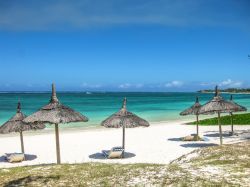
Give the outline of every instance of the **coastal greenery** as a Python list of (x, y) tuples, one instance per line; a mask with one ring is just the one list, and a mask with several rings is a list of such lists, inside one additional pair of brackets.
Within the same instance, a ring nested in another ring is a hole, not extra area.
[[(226, 88), (228, 89), (224, 89), (220, 90), (220, 92), (233, 93), (250, 93), (250, 88)], [(213, 90), (207, 89), (209, 90), (200, 90), (197, 92), (204, 93), (212, 93), (215, 91)]]
[[(250, 113), (246, 113), (242, 114), (233, 114), (233, 123), (237, 125), (250, 125)], [(213, 117), (215, 118), (211, 118), (202, 120), (199, 121), (199, 125), (218, 125), (218, 119), (217, 117)], [(222, 116), (221, 119), (221, 124), (224, 125), (231, 125), (231, 116), (227, 115), (228, 116)], [(191, 122), (191, 124), (196, 125), (196, 120), (195, 122)]]
[(43, 165), (8, 168), (0, 169), (0, 186), (143, 186), (147, 185), (166, 186), (170, 185), (173, 186), (247, 186), (250, 182), (249, 173), (250, 175), (250, 148), (249, 150), (250, 141), (235, 144), (219, 146), (213, 146), (196, 150), (179, 158), (168, 165), (146, 164), (111, 164), (93, 163), (73, 164), (51, 165)]

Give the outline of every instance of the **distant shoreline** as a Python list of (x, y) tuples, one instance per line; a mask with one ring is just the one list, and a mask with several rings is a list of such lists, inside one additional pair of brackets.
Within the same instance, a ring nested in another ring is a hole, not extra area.
[[(250, 88), (229, 88), (225, 89), (220, 89), (220, 91), (219, 89), (220, 93), (233, 94), (250, 94)], [(198, 93), (215, 93), (215, 91), (210, 89), (205, 89), (203, 90), (199, 90)]]
[[(224, 91), (220, 91), (220, 93), (227, 94), (250, 94), (250, 92), (232, 92)], [(213, 91), (209, 92), (211, 91), (196, 91), (199, 93), (209, 94), (216, 93)]]

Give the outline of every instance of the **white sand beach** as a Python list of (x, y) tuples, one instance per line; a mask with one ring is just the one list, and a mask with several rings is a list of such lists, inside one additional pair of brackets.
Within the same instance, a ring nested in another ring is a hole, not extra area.
[[(200, 126), (200, 135), (204, 136), (207, 141), (199, 142), (187, 142), (179, 141), (178, 138), (195, 133), (195, 126), (189, 125), (185, 125), (183, 121), (176, 121), (174, 122), (164, 122), (152, 124), (147, 128), (138, 128), (126, 129), (126, 145), (125, 149), (127, 158), (123, 159), (105, 159), (102, 154), (102, 150), (107, 150), (115, 146), (121, 146), (122, 142), (122, 129), (107, 129), (105, 128), (85, 130), (82, 129), (76, 130), (65, 129), (67, 130), (60, 129), (60, 137), (61, 155), (62, 163), (102, 162), (105, 163), (148, 163), (167, 164), (173, 160), (198, 148), (215, 144), (219, 144), (218, 126)], [(25, 132), (24, 135), (25, 153), (27, 154), (27, 160), (21, 163), (10, 164), (4, 161), (3, 157), (0, 157), (0, 168), (39, 164), (56, 163), (55, 140), (54, 131), (51, 129), (41, 133), (37, 132), (35, 133)], [(13, 135), (0, 135), (0, 156), (6, 153), (20, 152), (20, 141), (19, 134), (15, 134)], [(225, 144), (243, 141), (250, 137), (250, 126), (235, 126), (235, 132), (239, 132), (239, 136), (224, 136), (224, 142)], [(226, 135), (230, 130), (230, 126), (223, 126), (223, 131)]]

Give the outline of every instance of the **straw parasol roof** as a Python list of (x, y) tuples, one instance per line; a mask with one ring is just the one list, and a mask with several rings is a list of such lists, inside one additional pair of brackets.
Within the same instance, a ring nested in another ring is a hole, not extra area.
[(185, 115), (196, 115), (196, 133), (197, 137), (196, 137), (198, 141), (199, 137), (198, 138), (199, 134), (199, 125), (198, 127), (199, 123), (199, 111), (201, 107), (201, 104), (199, 103), (199, 99), (200, 98), (196, 97), (196, 101), (194, 105), (193, 105), (189, 108), (180, 113), (180, 115), (184, 116)]
[(18, 132), (20, 133), (21, 143), (21, 147), (23, 154), (24, 152), (23, 137), (22, 132), (24, 131), (33, 130), (44, 129), (45, 127), (46, 126), (42, 123), (35, 123), (37, 124), (32, 123), (28, 124), (24, 122), (23, 123), (23, 119), (27, 116), (21, 112), (21, 103), (19, 102), (18, 101), (17, 110), (16, 114), (12, 117), (0, 127), (0, 132), (1, 134), (5, 134), (13, 132)]
[(52, 94), (50, 102), (39, 110), (26, 118), (25, 119), (24, 121), (29, 123), (40, 122), (44, 122), (52, 124), (68, 123), (73, 122), (87, 122), (88, 120), (88, 118), (70, 108), (66, 106), (61, 104), (57, 98), (54, 83), (52, 86)]
[(49, 103), (36, 112), (29, 116), (24, 119), (25, 122), (30, 123), (36, 123), (43, 122), (51, 124), (55, 124), (56, 145), (57, 151), (57, 163), (59, 164), (61, 161), (60, 156), (60, 152), (59, 135), (58, 124), (62, 123), (81, 122), (87, 122), (88, 118), (87, 117), (60, 103), (56, 95), (55, 85), (53, 83), (52, 85), (52, 95)]
[(180, 115), (184, 115), (182, 116), (187, 115), (199, 115), (199, 112), (201, 105), (199, 102), (199, 98), (197, 97), (196, 96), (196, 101), (194, 105), (193, 105), (189, 108), (180, 113)]
[(126, 105), (127, 101), (126, 97), (123, 102), (123, 105), (121, 109), (116, 113), (112, 115), (102, 122), (101, 125), (108, 128), (118, 128), (123, 127), (128, 128), (132, 128), (140, 126), (143, 126), (148, 127), (149, 125), (149, 123), (145, 120), (139, 117), (131, 112), (127, 111)]
[(112, 115), (102, 122), (101, 125), (108, 128), (118, 128), (122, 127), (123, 129), (123, 137), (122, 141), (123, 153), (122, 157), (124, 157), (125, 147), (125, 128), (133, 128), (141, 126), (147, 127), (151, 125), (147, 122), (147, 121), (128, 111), (127, 110), (126, 106), (127, 102), (127, 100), (125, 97), (123, 103), (121, 110), (116, 113)]
[(215, 94), (214, 98), (202, 106), (199, 111), (200, 114), (213, 114), (217, 113), (218, 115), (218, 122), (220, 134), (220, 143), (222, 146), (222, 130), (220, 120), (220, 114), (223, 113), (229, 113), (233, 111), (237, 111), (238, 109), (238, 107), (236, 105), (229, 101), (224, 100), (219, 94), (218, 87), (217, 85), (215, 88)]
[(202, 106), (199, 111), (200, 114), (207, 114), (222, 113), (228, 113), (232, 111), (235, 111), (239, 108), (236, 105), (229, 101), (224, 100), (223, 97), (222, 97), (219, 95), (218, 86), (216, 86), (215, 91), (215, 95), (212, 100), (211, 100)]
[(0, 132), (1, 134), (5, 134), (13, 132), (27, 131), (32, 130), (44, 129), (45, 127), (46, 126), (42, 123), (34, 124), (28, 124), (24, 122), (23, 123), (23, 119), (27, 116), (21, 112), (21, 104), (22, 103), (18, 102), (17, 111), (15, 115), (13, 116), (6, 122), (0, 127)]

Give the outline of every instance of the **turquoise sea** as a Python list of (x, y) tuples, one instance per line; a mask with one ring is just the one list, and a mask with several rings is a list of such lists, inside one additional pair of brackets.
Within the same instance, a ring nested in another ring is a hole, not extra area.
[[(61, 103), (68, 106), (85, 115), (90, 119), (88, 123), (75, 123), (62, 125), (62, 127), (88, 127), (99, 126), (100, 122), (110, 115), (119, 110), (122, 104), (123, 97), (127, 97), (128, 102), (127, 107), (129, 111), (133, 112), (151, 122), (178, 120), (183, 119), (183, 120), (192, 118), (192, 116), (179, 116), (179, 113), (187, 107), (191, 106), (194, 103), (196, 95), (200, 97), (200, 102), (203, 104), (212, 98), (214, 94), (188, 93), (127, 93), (95, 93), (59, 92), (57, 95)], [(31, 114), (46, 104), (47, 104), (50, 99), (50, 93), (0, 93), (0, 124), (2, 124), (16, 113), (16, 106), (19, 99), (20, 99), (22, 106), (22, 111), (27, 115)], [(234, 94), (234, 100), (240, 104), (250, 109), (250, 94)], [(230, 95), (228, 94), (221, 94), (225, 99), (229, 99)]]

